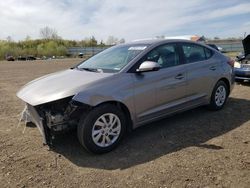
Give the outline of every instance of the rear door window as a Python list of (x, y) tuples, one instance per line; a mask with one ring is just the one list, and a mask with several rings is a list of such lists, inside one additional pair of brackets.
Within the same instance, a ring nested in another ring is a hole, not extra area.
[(188, 44), (182, 44), (183, 53), (187, 63), (191, 63), (201, 61), (203, 61), (211, 57), (212, 56), (212, 52), (208, 49), (202, 46), (193, 44)]

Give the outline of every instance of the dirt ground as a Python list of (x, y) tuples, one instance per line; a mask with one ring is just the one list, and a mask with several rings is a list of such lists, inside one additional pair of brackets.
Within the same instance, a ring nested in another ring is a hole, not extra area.
[(15, 95), (19, 88), (30, 80), (48, 73), (68, 68), (80, 61), (80, 59), (60, 60), (24, 62), (0, 62), (0, 187), (110, 187), (218, 187), (250, 187), (250, 84), (236, 85), (224, 109), (217, 112), (208, 111), (202, 107), (162, 120), (140, 128), (127, 135), (120, 145), (115, 151), (102, 155), (95, 155), (87, 153), (80, 145), (74, 132), (66, 134), (56, 139), (56, 143), (52, 151), (42, 144), (42, 139), (37, 128), (33, 127), (24, 128), (23, 123), (18, 127), (18, 116), (23, 108), (23, 103)]

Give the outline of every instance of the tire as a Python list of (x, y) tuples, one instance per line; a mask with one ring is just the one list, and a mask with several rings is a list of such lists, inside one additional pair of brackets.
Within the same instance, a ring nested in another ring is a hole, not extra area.
[(119, 144), (125, 133), (126, 129), (126, 117), (122, 110), (116, 106), (111, 104), (104, 104), (93, 109), (86, 115), (82, 117), (79, 123), (77, 131), (79, 142), (90, 152), (98, 154), (105, 153), (110, 151), (114, 149)]
[(211, 96), (210, 103), (208, 107), (210, 110), (214, 110), (214, 111), (222, 109), (226, 102), (229, 94), (229, 89), (225, 82), (221, 80), (217, 82), (214, 88)]

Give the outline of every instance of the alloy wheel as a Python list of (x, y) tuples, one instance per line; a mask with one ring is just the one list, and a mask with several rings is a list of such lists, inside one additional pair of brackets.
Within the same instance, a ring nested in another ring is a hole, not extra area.
[(119, 118), (116, 114), (111, 113), (107, 113), (102, 115), (96, 120), (92, 129), (92, 139), (95, 144), (101, 147), (107, 147), (113, 144), (118, 138), (121, 132), (121, 122)]
[(215, 95), (215, 101), (216, 105), (220, 107), (221, 106), (225, 103), (226, 97), (226, 88), (222, 85), (220, 85), (217, 89)]

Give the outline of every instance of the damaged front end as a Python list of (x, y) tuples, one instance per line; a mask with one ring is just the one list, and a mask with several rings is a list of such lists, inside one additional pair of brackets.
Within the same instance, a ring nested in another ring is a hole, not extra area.
[(99, 81), (112, 76), (112, 74), (103, 73), (103, 74), (99, 73), (75, 69), (69, 69), (49, 74), (36, 79), (28, 83), (20, 89), (17, 93), (17, 97), (24, 101), (26, 105), (23, 115), (22, 119), (32, 122), (36, 125), (43, 136), (44, 143), (51, 145), (53, 137), (60, 132), (65, 131), (76, 128), (80, 119), (91, 107), (87, 100), (77, 100), (81, 102), (76, 102), (74, 98), (78, 93), (85, 92), (87, 97), (88, 88)]
[(38, 128), (43, 138), (43, 143), (51, 146), (54, 138), (56, 134), (74, 129), (76, 128), (80, 120), (80, 117), (90, 109), (90, 106), (72, 100), (72, 97), (69, 97), (62, 99), (43, 104), (35, 106), (29, 105), (31, 104), (26, 103), (25, 108), (22, 114), (22, 118), (21, 119), (27, 122), (31, 122), (35, 124)]

